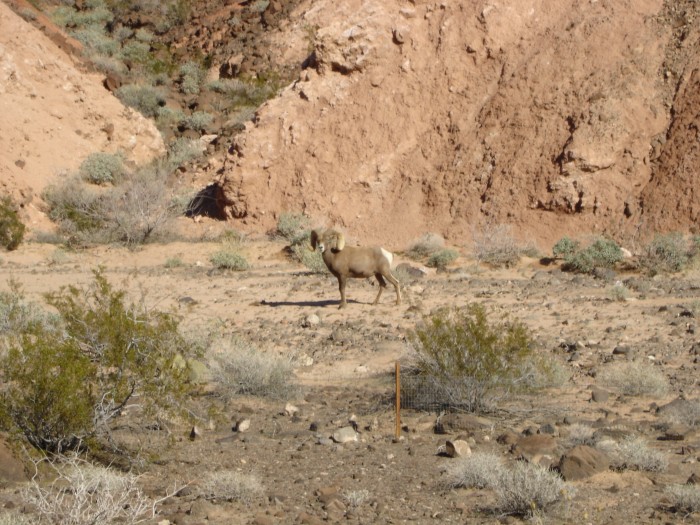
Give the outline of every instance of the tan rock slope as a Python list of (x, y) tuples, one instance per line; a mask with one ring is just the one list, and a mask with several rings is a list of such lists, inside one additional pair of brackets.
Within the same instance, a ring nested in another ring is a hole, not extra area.
[(304, 56), (311, 28), (318, 28), (311, 37), (315, 52), (298, 81), (259, 111), (257, 122), (238, 137), (222, 172), (223, 203), (228, 215), (255, 229), (271, 228), (281, 210), (302, 211), (320, 220), (346, 228), (351, 235), (400, 246), (426, 231), (436, 231), (455, 241), (466, 240), (474, 229), (489, 223), (510, 223), (521, 236), (545, 244), (578, 232), (605, 232), (616, 237), (647, 236), (656, 229), (694, 231), (700, 202), (696, 186), (698, 172), (699, 40), (697, 2), (565, 0), (484, 1), (310, 0), (301, 5), (279, 37), (279, 48)]
[(39, 194), (44, 187), (63, 173), (76, 170), (87, 155), (96, 151), (123, 152), (129, 160), (141, 163), (164, 151), (162, 139), (154, 124), (133, 110), (125, 107), (102, 86), (102, 75), (86, 72), (84, 65), (65, 53), (43, 33), (0, 2), (0, 128), (0, 193), (12, 195), (22, 206), (31, 226), (45, 220), (39, 209)]

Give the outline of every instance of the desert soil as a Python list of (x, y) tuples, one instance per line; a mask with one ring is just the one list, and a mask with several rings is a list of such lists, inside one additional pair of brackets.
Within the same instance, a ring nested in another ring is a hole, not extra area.
[[(92, 270), (101, 265), (110, 281), (159, 309), (176, 312), (184, 329), (221, 336), (241, 336), (264, 351), (294, 357), (301, 394), (290, 399), (236, 398), (228, 404), (207, 395), (196, 402), (218, 406), (218, 416), (196, 420), (200, 435), (190, 441), (191, 423), (173, 421), (168, 432), (152, 430), (125, 415), (117, 424), (116, 435), (150, 458), (141, 481), (148, 493), (157, 498), (178, 484), (192, 483), (177, 496), (165, 500), (154, 523), (434, 523), (488, 523), (520, 521), (497, 513), (495, 496), (487, 490), (445, 488), (443, 469), (456, 460), (439, 453), (447, 440), (465, 439), (476, 451), (493, 451), (512, 463), (519, 454), (511, 446), (528, 433), (551, 435), (556, 446), (547, 461), (553, 463), (570, 448), (566, 436), (572, 423), (581, 423), (609, 436), (637, 435), (666, 456), (670, 465), (662, 472), (608, 470), (572, 483), (576, 494), (546, 515), (550, 523), (662, 523), (694, 521), (672, 513), (663, 489), (669, 484), (684, 483), (698, 471), (698, 430), (681, 424), (679, 440), (668, 440), (669, 426), (657, 409), (679, 397), (697, 398), (697, 341), (695, 313), (699, 306), (700, 273), (693, 271), (673, 279), (611, 273), (598, 278), (562, 272), (558, 265), (527, 258), (511, 269), (489, 269), (462, 257), (448, 272), (434, 273), (404, 283), (404, 303), (395, 307), (390, 289), (377, 307), (371, 305), (376, 288), (363, 279), (349, 283), (349, 307), (338, 311), (337, 285), (331, 275), (314, 275), (285, 257), (283, 242), (260, 237), (249, 240), (245, 250), (254, 268), (241, 273), (213, 269), (208, 257), (220, 247), (216, 242), (173, 242), (132, 251), (116, 247), (101, 247), (82, 252), (66, 252), (53, 245), (30, 243), (2, 256), (3, 290), (11, 278), (21, 284), (29, 299), (41, 301), (41, 294), (67, 284), (88, 284)], [(440, 434), (434, 430), (438, 414), (403, 409), (401, 439), (396, 439), (392, 401), (394, 364), (410, 354), (405, 338), (423, 315), (443, 306), (459, 307), (472, 302), (484, 304), (495, 321), (504, 316), (524, 321), (535, 339), (537, 352), (559, 362), (570, 378), (557, 388), (505, 400), (482, 417), (459, 415)], [(649, 361), (671, 381), (671, 389), (664, 397), (624, 396), (595, 380), (601, 370), (627, 359)], [(259, 476), (265, 490), (249, 504), (198, 498), (197, 483), (209, 472), (230, 469)], [(3, 482), (0, 502), (14, 509), (23, 508), (19, 482)], [(359, 441), (338, 445), (329, 438), (352, 419), (357, 421)], [(626, 301), (614, 300), (610, 290), (618, 279), (632, 290)], [(189, 223), (193, 237), (206, 238), (217, 223)], [(240, 434), (232, 429), (237, 420), (250, 419), (250, 429)], [(349, 496), (367, 490), (366, 500), (352, 507)], [(607, 390), (609, 397), (592, 400), (592, 388)], [(287, 402), (299, 408), (295, 415), (284, 413)], [(168, 269), (165, 262), (177, 257), (182, 264)], [(308, 321), (311, 315), (318, 315), (318, 325)], [(401, 256), (399, 261), (420, 265)]]

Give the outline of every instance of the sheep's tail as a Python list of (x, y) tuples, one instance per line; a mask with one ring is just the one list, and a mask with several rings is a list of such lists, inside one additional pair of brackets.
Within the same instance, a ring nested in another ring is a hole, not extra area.
[(390, 266), (392, 265), (394, 256), (393, 255), (392, 253), (383, 248), (380, 248), (382, 254), (388, 261)]

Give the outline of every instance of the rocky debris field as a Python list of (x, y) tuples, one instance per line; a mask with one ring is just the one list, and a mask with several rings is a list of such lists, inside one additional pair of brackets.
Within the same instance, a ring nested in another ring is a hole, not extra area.
[[(96, 265), (104, 266), (106, 277), (160, 309), (176, 311), (185, 330), (238, 337), (271, 354), (289, 356), (295, 364), (295, 391), (279, 398), (251, 396), (220, 397), (216, 382), (209, 382), (193, 403), (197, 419), (153, 427), (128, 411), (117, 420), (113, 437), (138, 453), (139, 485), (154, 499), (177, 492), (159, 503), (153, 524), (249, 523), (254, 524), (379, 523), (516, 523), (525, 518), (507, 514), (495, 490), (457, 487), (453, 477), (459, 463), (493, 452), (507, 469), (528, 462), (549, 467), (566, 481), (561, 501), (534, 516), (549, 523), (692, 523), (699, 516), (677, 508), (668, 488), (697, 482), (700, 456), (697, 317), (700, 313), (700, 274), (695, 270), (671, 278), (609, 272), (593, 277), (562, 272), (558, 265), (527, 258), (509, 270), (476, 267), (472, 260), (461, 259), (448, 271), (404, 280), (404, 303), (396, 308), (389, 292), (378, 307), (370, 306), (376, 292), (368, 280), (354, 280), (348, 284), (348, 308), (338, 311), (337, 282), (329, 275), (312, 274), (284, 257), (283, 243), (259, 239), (245, 245), (254, 268), (239, 273), (214, 269), (208, 259), (217, 244), (175, 242), (134, 251), (108, 247), (59, 254), (55, 246), (30, 243), (2, 256), (2, 273), (21, 284), (29, 298), (40, 301), (42, 293), (66, 284), (87, 283)], [(461, 307), (474, 301), (485, 306), (490, 318), (519, 318), (531, 331), (538, 354), (556, 363), (561, 379), (555, 386), (529, 394), (506, 397), (486, 414), (424, 412), (403, 408), (399, 439), (395, 434), (393, 366), (410, 358), (407, 336), (424, 315), (444, 306)], [(28, 512), (21, 490), (27, 481), (17, 452), (0, 445), (0, 512)], [(254, 486), (233, 499), (211, 488), (211, 472), (216, 479), (254, 480)], [(633, 457), (623, 452), (631, 447), (640, 454)], [(179, 265), (165, 264), (177, 257)]]

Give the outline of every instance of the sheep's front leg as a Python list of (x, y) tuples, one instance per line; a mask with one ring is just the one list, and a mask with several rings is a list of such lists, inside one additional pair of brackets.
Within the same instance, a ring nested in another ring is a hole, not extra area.
[(346, 307), (346, 301), (345, 290), (347, 279), (346, 277), (339, 275), (338, 277), (340, 296), (341, 294), (341, 301), (339, 307), (339, 309)]
[(396, 305), (399, 305), (401, 303), (401, 299), (400, 286), (399, 282), (392, 274), (388, 274), (386, 277), (389, 282), (391, 282), (395, 289), (396, 293)]

